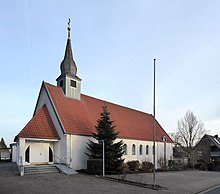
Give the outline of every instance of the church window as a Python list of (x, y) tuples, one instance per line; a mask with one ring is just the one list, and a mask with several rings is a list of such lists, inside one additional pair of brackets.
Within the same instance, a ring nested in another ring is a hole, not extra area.
[(71, 86), (76, 88), (76, 81), (72, 80), (71, 81)]
[(139, 147), (139, 155), (142, 155), (143, 150), (143, 146), (141, 144)]
[(149, 155), (149, 145), (146, 145), (146, 155)]
[(60, 87), (63, 87), (63, 80), (61, 80), (60, 83)]
[(127, 155), (127, 144), (124, 144), (124, 155)]
[(132, 155), (135, 155), (136, 153), (136, 147), (134, 143), (132, 146)]

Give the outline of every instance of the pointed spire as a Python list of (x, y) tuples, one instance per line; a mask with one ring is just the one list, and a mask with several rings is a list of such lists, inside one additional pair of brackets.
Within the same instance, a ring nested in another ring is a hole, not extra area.
[(71, 20), (69, 18), (67, 30), (68, 30), (68, 35), (66, 47), (64, 58), (62, 62), (61, 63), (60, 67), (61, 71), (61, 75), (67, 74), (68, 75), (72, 76), (76, 76), (77, 70), (77, 68), (74, 60), (73, 57), (71, 45), (70, 32), (71, 31), (70, 24)]
[(2, 137), (0, 143), (0, 148), (7, 148), (7, 144), (6, 146), (4, 139)]

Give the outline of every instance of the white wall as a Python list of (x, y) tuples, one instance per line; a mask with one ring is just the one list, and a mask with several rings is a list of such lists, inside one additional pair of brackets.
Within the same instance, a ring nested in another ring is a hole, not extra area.
[[(117, 139), (116, 141), (124, 140), (123, 141), (126, 145), (127, 143), (127, 155), (122, 156), (125, 160), (125, 162), (133, 160), (137, 160), (141, 163), (144, 161), (148, 161), (153, 163), (153, 142), (151, 141), (146, 141), (127, 139)], [(90, 136), (89, 136), (72, 135), (72, 168), (76, 170), (83, 169), (87, 168), (87, 162), (88, 158), (85, 153), (88, 152), (86, 148), (90, 138), (90, 140), (95, 140)], [(157, 166), (157, 161), (160, 157), (164, 158), (164, 143), (162, 142), (156, 142), (156, 168)], [(166, 158), (167, 160), (172, 159), (173, 152), (172, 149), (172, 144), (170, 143), (166, 143)], [(135, 155), (132, 155), (132, 145), (134, 144), (136, 148), (135, 153)], [(139, 147), (141, 144), (143, 149), (142, 151), (142, 155), (140, 155), (139, 151)], [(150, 146), (149, 147), (149, 151), (147, 156), (146, 152), (146, 145)], [(69, 134), (68, 140), (70, 143), (70, 136)]]
[[(152, 163), (153, 163), (153, 142), (151, 141), (136, 140), (128, 139), (118, 139), (118, 141), (122, 140), (127, 146), (127, 155), (124, 155), (123, 157), (125, 162), (133, 160), (139, 160), (140, 164), (141, 163), (144, 161), (148, 161)], [(157, 161), (160, 157), (164, 158), (164, 143), (162, 142), (156, 142), (155, 147), (156, 145), (156, 153), (155, 157), (156, 163), (156, 169), (157, 167)], [(173, 153), (172, 144), (170, 143), (166, 143), (166, 160), (172, 159), (173, 157)], [(132, 149), (133, 143), (135, 146), (135, 153), (133, 156), (132, 152)], [(140, 154), (140, 145), (142, 145), (142, 154)], [(148, 154), (146, 154), (146, 147), (148, 144)]]
[(13, 144), (11, 148), (12, 156), (12, 162), (17, 162), (18, 153), (17, 152), (17, 144)]
[(63, 133), (63, 131), (58, 120), (55, 112), (51, 103), (44, 87), (42, 87), (42, 89), (40, 92), (38, 103), (36, 106), (36, 111), (45, 104), (48, 110), (53, 123), (59, 136), (60, 140), (60, 141), (55, 144), (54, 149), (55, 161), (58, 162), (59, 162), (59, 159), (66, 159), (67, 154), (66, 149), (67, 148), (66, 141), (66, 137)]
[(82, 169), (86, 169), (87, 167), (87, 162), (88, 158), (86, 154), (84, 153), (88, 152), (86, 148), (88, 141), (94, 139), (90, 136), (85, 136), (75, 135), (71, 135), (72, 141), (72, 165), (71, 165), (73, 169), (77, 170)]

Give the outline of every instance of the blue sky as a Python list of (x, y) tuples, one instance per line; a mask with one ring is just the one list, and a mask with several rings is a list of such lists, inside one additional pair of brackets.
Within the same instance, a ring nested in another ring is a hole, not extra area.
[(165, 130), (169, 133), (176, 130), (178, 120), (183, 117), (187, 110), (193, 111), (196, 116), (204, 122), (206, 129), (210, 130), (210, 134), (219, 134), (220, 120), (220, 75), (220, 53), (220, 1), (216, 0), (166, 0), (92, 0), (56, 0), (38, 1), (28, 0), (14, 1), (1, 1), (0, 12), (0, 23), (1, 27), (0, 34), (0, 63), (1, 67), (0, 86), (0, 137), (4, 137), (8, 145), (12, 142), (14, 137), (26, 124), (32, 117), (39, 90), (43, 80), (53, 84), (60, 73), (59, 67), (63, 58), (67, 35), (67, 20), (71, 18), (72, 46), (78, 69), (78, 75), (82, 80), (82, 93), (150, 113), (152, 113), (152, 83), (153, 59), (157, 58), (157, 66), (156, 117)]

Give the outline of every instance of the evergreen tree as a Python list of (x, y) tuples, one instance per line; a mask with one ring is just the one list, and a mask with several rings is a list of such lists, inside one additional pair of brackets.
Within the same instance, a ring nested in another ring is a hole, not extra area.
[(124, 152), (123, 149), (123, 142), (121, 141), (114, 143), (119, 133), (115, 131), (116, 126), (112, 124), (115, 121), (111, 121), (110, 116), (110, 114), (107, 109), (107, 105), (103, 106), (103, 110), (100, 114), (100, 118), (98, 119), (97, 124), (95, 127), (96, 129), (96, 133), (93, 133), (92, 137), (98, 142), (94, 142), (90, 140), (89, 141), (87, 149), (88, 149), (89, 153), (85, 153), (89, 156), (90, 159), (102, 159), (103, 155), (103, 144), (102, 140), (104, 140), (105, 146), (105, 168), (106, 172), (111, 171), (120, 171), (120, 169), (124, 160), (124, 159), (121, 158)]

